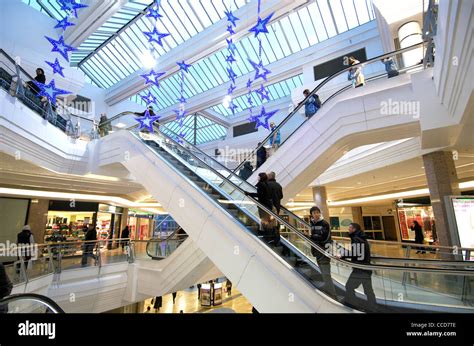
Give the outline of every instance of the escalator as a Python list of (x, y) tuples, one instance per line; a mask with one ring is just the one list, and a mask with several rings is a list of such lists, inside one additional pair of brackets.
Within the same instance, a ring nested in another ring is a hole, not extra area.
[[(358, 146), (380, 142), (420, 136), (420, 119), (414, 114), (396, 114), (380, 106), (381, 102), (389, 100), (394, 103), (414, 100), (414, 95), (426, 92), (431, 84), (431, 70), (424, 70), (422, 64), (407, 66), (400, 70), (400, 75), (394, 78), (387, 79), (387, 73), (370, 72), (380, 69), (382, 59), (391, 58), (401, 62), (405, 53), (423, 47), (424, 42), (375, 57), (364, 62), (344, 69), (326, 78), (302, 101), (296, 107), (266, 138), (262, 140), (260, 145), (242, 160), (234, 171), (238, 173), (246, 161), (255, 162), (257, 151), (263, 147), (269, 152), (273, 152), (248, 180), (252, 183), (256, 181), (258, 172), (275, 171), (287, 198), (293, 197), (312, 182), (346, 152)], [(353, 88), (345, 76), (354, 67), (361, 67), (367, 72), (365, 85), (360, 88)], [(307, 101), (316, 94), (323, 100), (321, 108), (309, 119), (299, 113)], [(278, 131), (281, 136), (281, 142), (277, 148), (271, 149), (270, 141)], [(346, 79), (345, 83), (340, 81)]]
[[(120, 161), (163, 206), (187, 232), (189, 236), (216, 265), (239, 289), (260, 312), (348, 312), (353, 310), (379, 312), (443, 311), (472, 312), (472, 294), (470, 290), (473, 272), (465, 267), (453, 268), (425, 268), (402, 263), (398, 265), (369, 265), (355, 264), (341, 260), (317, 246), (303, 233), (307, 225), (285, 209), (280, 217), (247, 195), (253, 188), (195, 147), (159, 132), (152, 134), (138, 134), (126, 131), (119, 131), (103, 139), (99, 163), (105, 165)], [(377, 300), (376, 304), (368, 304), (361, 292), (357, 292), (355, 300), (348, 301), (344, 300), (346, 281), (354, 269), (370, 272)], [(331, 267), (332, 279), (322, 275), (319, 265), (310, 252), (325, 258)], [(277, 229), (284, 235), (279, 238), (268, 231), (270, 223), (273, 231)], [(261, 219), (265, 220), (267, 232), (263, 232)], [(122, 158), (122, 152), (127, 152), (127, 159)], [(404, 299), (400, 299), (399, 293), (404, 291)]]
[(29, 313), (27, 314), (36, 313), (34, 314), (47, 313), (60, 314), (65, 313), (64, 311), (55, 301), (48, 297), (42, 295), (31, 293), (23, 293), (21, 294), (16, 294), (10, 295), (0, 299), (0, 313)]

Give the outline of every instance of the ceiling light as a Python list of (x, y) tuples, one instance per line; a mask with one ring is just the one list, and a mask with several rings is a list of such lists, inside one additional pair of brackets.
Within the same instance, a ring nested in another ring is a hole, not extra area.
[(125, 128), (127, 125), (123, 123), (119, 123), (115, 125), (117, 128)]
[(152, 68), (156, 65), (156, 61), (154, 57), (150, 51), (146, 51), (140, 56), (140, 60), (141, 62), (143, 67), (147, 69), (151, 69)]
[(223, 102), (222, 102), (224, 107), (228, 108), (232, 99), (230, 95), (226, 95), (223, 100)]

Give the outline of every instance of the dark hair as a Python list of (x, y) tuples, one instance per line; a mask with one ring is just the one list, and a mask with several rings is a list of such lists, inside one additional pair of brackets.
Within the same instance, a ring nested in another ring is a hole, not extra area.
[(308, 93), (309, 94), (310, 93), (309, 89), (305, 89), (303, 92), (303, 94)]
[(258, 174), (259, 177), (261, 182), (265, 182), (268, 181), (268, 177), (266, 173), (264, 172), (262, 172)]
[(348, 225), (352, 225), (354, 229), (355, 227), (356, 231), (360, 231), (362, 230), (360, 225), (357, 223), (351, 223)]
[(36, 71), (41, 71), (41, 72), (44, 76), (45, 73), (43, 69), (41, 68), (37, 68)]
[(311, 206), (310, 213), (311, 214), (315, 211), (319, 211), (317, 212), (321, 213), (321, 211), (319, 207), (315, 206), (313, 206), (312, 208)]
[(413, 220), (413, 222), (415, 225), (416, 226), (420, 226), (420, 225), (417, 220)]

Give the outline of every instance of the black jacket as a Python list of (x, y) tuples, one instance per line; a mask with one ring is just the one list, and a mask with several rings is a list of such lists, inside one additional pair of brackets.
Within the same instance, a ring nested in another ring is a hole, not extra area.
[(28, 230), (22, 230), (17, 236), (17, 244), (30, 244), (30, 243), (32, 232)]
[(415, 233), (415, 243), (422, 244), (424, 243), (424, 234), (420, 225), (415, 225), (412, 229)]
[(121, 236), (121, 238), (129, 238), (129, 230), (128, 228), (124, 228), (122, 231)]
[(85, 235), (84, 241), (92, 241), (97, 240), (97, 233), (95, 229), (93, 228), (89, 228)]
[(257, 193), (249, 193), (250, 196), (255, 197), (257, 198), (259, 202), (271, 210), (272, 208), (272, 202), (271, 197), (270, 190), (267, 183), (259, 181), (256, 185), (257, 191)]
[(261, 146), (257, 151), (256, 155), (257, 157), (257, 163), (258, 161), (261, 165), (262, 164), (266, 161), (267, 151), (266, 153), (266, 148), (263, 146)]
[(239, 173), (239, 175), (243, 180), (247, 180), (252, 174), (253, 170), (253, 167), (249, 162), (245, 164), (244, 165), (241, 169)]
[(270, 191), (271, 199), (274, 207), (276, 208), (277, 212), (279, 212), (281, 207), (281, 201), (283, 198), (282, 186), (274, 179), (272, 179), (267, 182), (268, 187)]
[[(311, 230), (311, 234), (310, 238), (318, 245), (325, 249), (325, 245), (331, 242), (331, 232), (329, 223), (323, 219), (316, 221), (312, 219), (310, 221)], [(316, 256), (317, 258), (324, 257), (319, 251), (312, 247), (311, 251), (313, 256)]]
[(346, 259), (350, 259), (354, 263), (366, 264), (370, 264), (370, 260), (371, 256), (370, 251), (370, 246), (367, 240), (367, 235), (362, 231), (357, 231), (349, 235), (351, 239), (351, 249), (348, 255), (340, 257)]

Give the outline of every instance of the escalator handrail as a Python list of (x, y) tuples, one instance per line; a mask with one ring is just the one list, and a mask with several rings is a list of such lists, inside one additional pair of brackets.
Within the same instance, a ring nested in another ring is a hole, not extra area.
[[(334, 261), (341, 262), (352, 267), (368, 270), (374, 270), (389, 269), (411, 271), (411, 270), (418, 271), (423, 271), (424, 269), (431, 271), (449, 272), (449, 270), (442, 269), (424, 268), (420, 267), (390, 266), (370, 264), (365, 264), (355, 263), (343, 260), (332, 254), (328, 253), (312, 240), (272, 211), (265, 206), (261, 204), (251, 196), (246, 196), (261, 209), (276, 219), (279, 223), (284, 225), (301, 238), (305, 242), (309, 244), (313, 248), (314, 248), (324, 256), (328, 257)], [(245, 194), (245, 191), (224, 176), (212, 167), (211, 167), (187, 148), (184, 147), (171, 137), (159, 131), (162, 135), (171, 141), (181, 149), (197, 160), (215, 174), (232, 185), (236, 189)], [(452, 273), (474, 275), (474, 271), (467, 271), (454, 271)], [(144, 140), (131, 132), (130, 133), (140, 140)], [(400, 262), (404, 261), (400, 258)]]
[(16, 294), (10, 295), (0, 299), (0, 305), (1, 305), (20, 300), (29, 300), (38, 302), (44, 305), (50, 309), (53, 313), (60, 314), (64, 314), (64, 311), (55, 301), (48, 297), (42, 295), (31, 293), (22, 293), (20, 294)]
[(169, 237), (167, 238), (162, 240), (158, 239), (150, 239), (147, 241), (146, 250), (147, 255), (152, 258), (163, 258), (161, 257), (157, 257), (150, 254), (149, 247), (154, 243), (166, 243), (174, 241), (175, 242), (179, 245), (176, 246), (179, 247), (188, 237), (188, 235), (185, 235), (185, 236), (178, 238), (169, 239)]
[[(240, 170), (243, 165), (248, 159), (256, 154), (257, 150), (264, 146), (275, 132), (279, 131), (289, 120), (291, 118), (305, 105), (309, 98), (315, 94), (325, 85), (330, 81), (339, 76), (347, 72), (351, 69), (364, 66), (371, 63), (376, 62), (387, 57), (393, 56), (408, 51), (415, 49), (426, 44), (426, 41), (424, 41), (405, 48), (396, 50), (388, 53), (383, 54), (365, 61), (361, 63), (349, 66), (333, 74), (325, 79), (320, 83), (311, 91), (307, 97), (302, 100), (291, 113), (277, 125), (269, 135), (262, 140), (260, 145), (256, 148), (242, 160), (234, 170), (234, 172)], [(290, 135), (287, 139), (292, 135)]]

